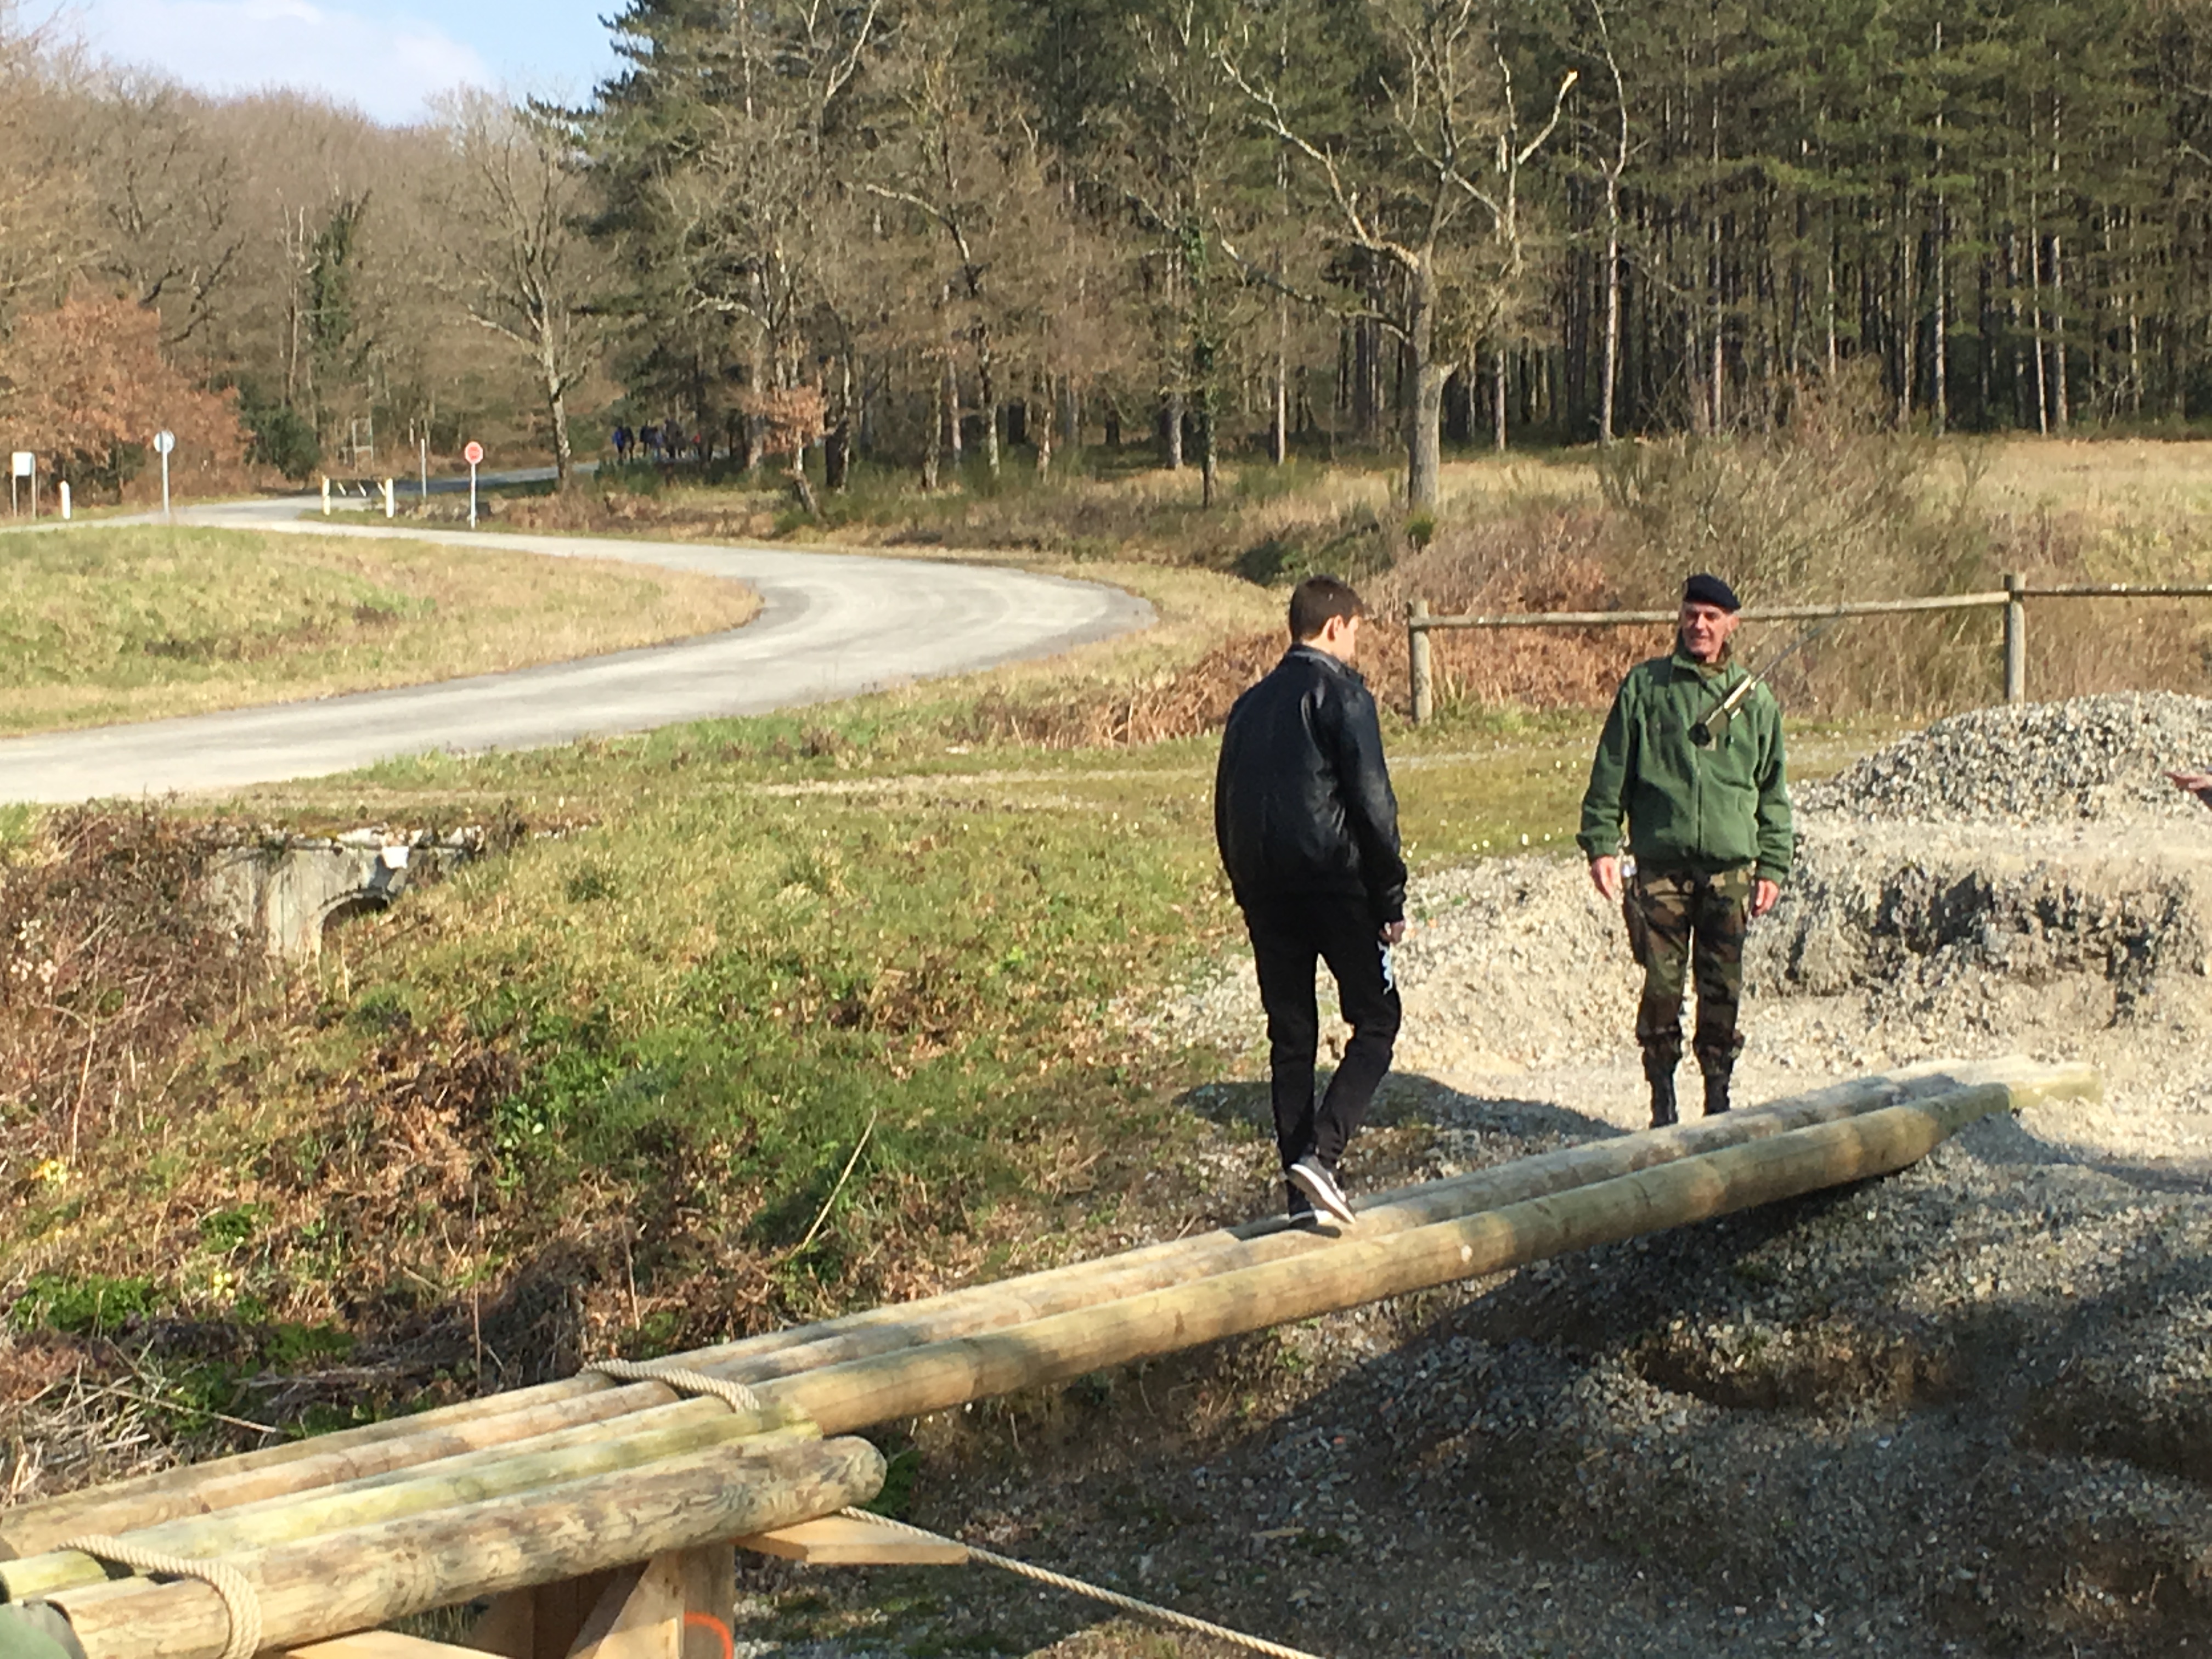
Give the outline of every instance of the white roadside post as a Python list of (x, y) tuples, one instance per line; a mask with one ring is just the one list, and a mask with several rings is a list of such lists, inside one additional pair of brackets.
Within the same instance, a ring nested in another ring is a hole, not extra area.
[(323, 475), (321, 481), (321, 510), (323, 516), (329, 517), (331, 511), (331, 480), (327, 475)]
[(171, 520), (170, 456), (175, 447), (174, 433), (165, 428), (154, 434), (153, 447), (161, 459), (162, 486), (162, 510), (165, 521)]
[(384, 514), (388, 521), (395, 517), (396, 485), (394, 479), (387, 478), (381, 482), (381, 490), (384, 506)]
[(37, 513), (35, 457), (33, 452), (12, 452), (10, 476), (11, 496), (11, 516), (20, 511), (17, 492), (17, 479), (30, 479), (31, 515), (34, 520)]
[(464, 456), (470, 468), (470, 499), (469, 526), (472, 530), (477, 526), (477, 468), (483, 458), (484, 452), (479, 441), (471, 441), (465, 447)]
[(65, 522), (72, 518), (71, 485), (65, 479), (58, 485), (60, 516)]
[(427, 453), (427, 436), (418, 440), (419, 494), (422, 500), (427, 502), (428, 490)]

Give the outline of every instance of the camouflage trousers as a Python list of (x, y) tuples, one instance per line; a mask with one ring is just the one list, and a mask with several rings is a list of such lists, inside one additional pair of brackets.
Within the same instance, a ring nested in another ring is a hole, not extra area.
[(1686, 980), (1694, 979), (1698, 1005), (1692, 1048), (1703, 1072), (1728, 1071), (1743, 1045), (1738, 1025), (1743, 981), (1742, 957), (1754, 878), (1751, 867), (1714, 872), (1636, 872), (1623, 897), (1632, 951), (1645, 974), (1635, 1029), (1648, 1073), (1671, 1074), (1681, 1057), (1681, 1014)]

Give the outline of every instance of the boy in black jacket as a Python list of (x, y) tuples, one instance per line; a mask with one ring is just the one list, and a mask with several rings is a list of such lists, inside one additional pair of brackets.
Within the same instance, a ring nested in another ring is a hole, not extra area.
[[(1365, 608), (1355, 591), (1336, 578), (1314, 577), (1298, 585), (1289, 601), (1291, 648), (1275, 669), (1237, 702), (1224, 731), (1216, 781), (1217, 844), (1251, 939), (1269, 1036), (1273, 1116), (1293, 1216), (1321, 1211), (1344, 1225), (1355, 1220), (1334, 1170), (1389, 1066), (1401, 1012), (1389, 951), (1403, 936), (1406, 874), (1374, 700), (1352, 665)], [(1339, 988), (1340, 1012), (1354, 1033), (1317, 1110), (1313, 1094), (1318, 1023), (1315, 993), (1316, 958), (1326, 961)]]

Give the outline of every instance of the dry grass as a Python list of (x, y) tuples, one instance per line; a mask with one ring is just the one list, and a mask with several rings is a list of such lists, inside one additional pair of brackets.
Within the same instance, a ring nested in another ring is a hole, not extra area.
[(664, 641), (740, 625), (758, 610), (750, 589), (715, 578), (607, 561), (552, 560), (523, 553), (203, 529), (92, 526), (5, 538), (0, 586), (0, 732), (15, 733), (162, 717), (501, 671)]

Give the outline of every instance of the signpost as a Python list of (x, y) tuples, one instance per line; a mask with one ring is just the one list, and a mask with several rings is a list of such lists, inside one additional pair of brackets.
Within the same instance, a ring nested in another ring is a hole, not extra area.
[(463, 450), (464, 457), (470, 467), (470, 501), (469, 526), (474, 530), (477, 522), (477, 467), (483, 459), (484, 452), (479, 441), (471, 441)]
[(165, 521), (171, 520), (170, 469), (169, 457), (175, 446), (175, 434), (170, 430), (164, 428), (155, 434), (153, 439), (153, 447), (161, 458), (161, 466), (163, 514)]
[(19, 510), (16, 480), (27, 478), (30, 479), (31, 515), (35, 520), (37, 513), (35, 455), (33, 452), (13, 452), (10, 475), (11, 495), (11, 516)]

